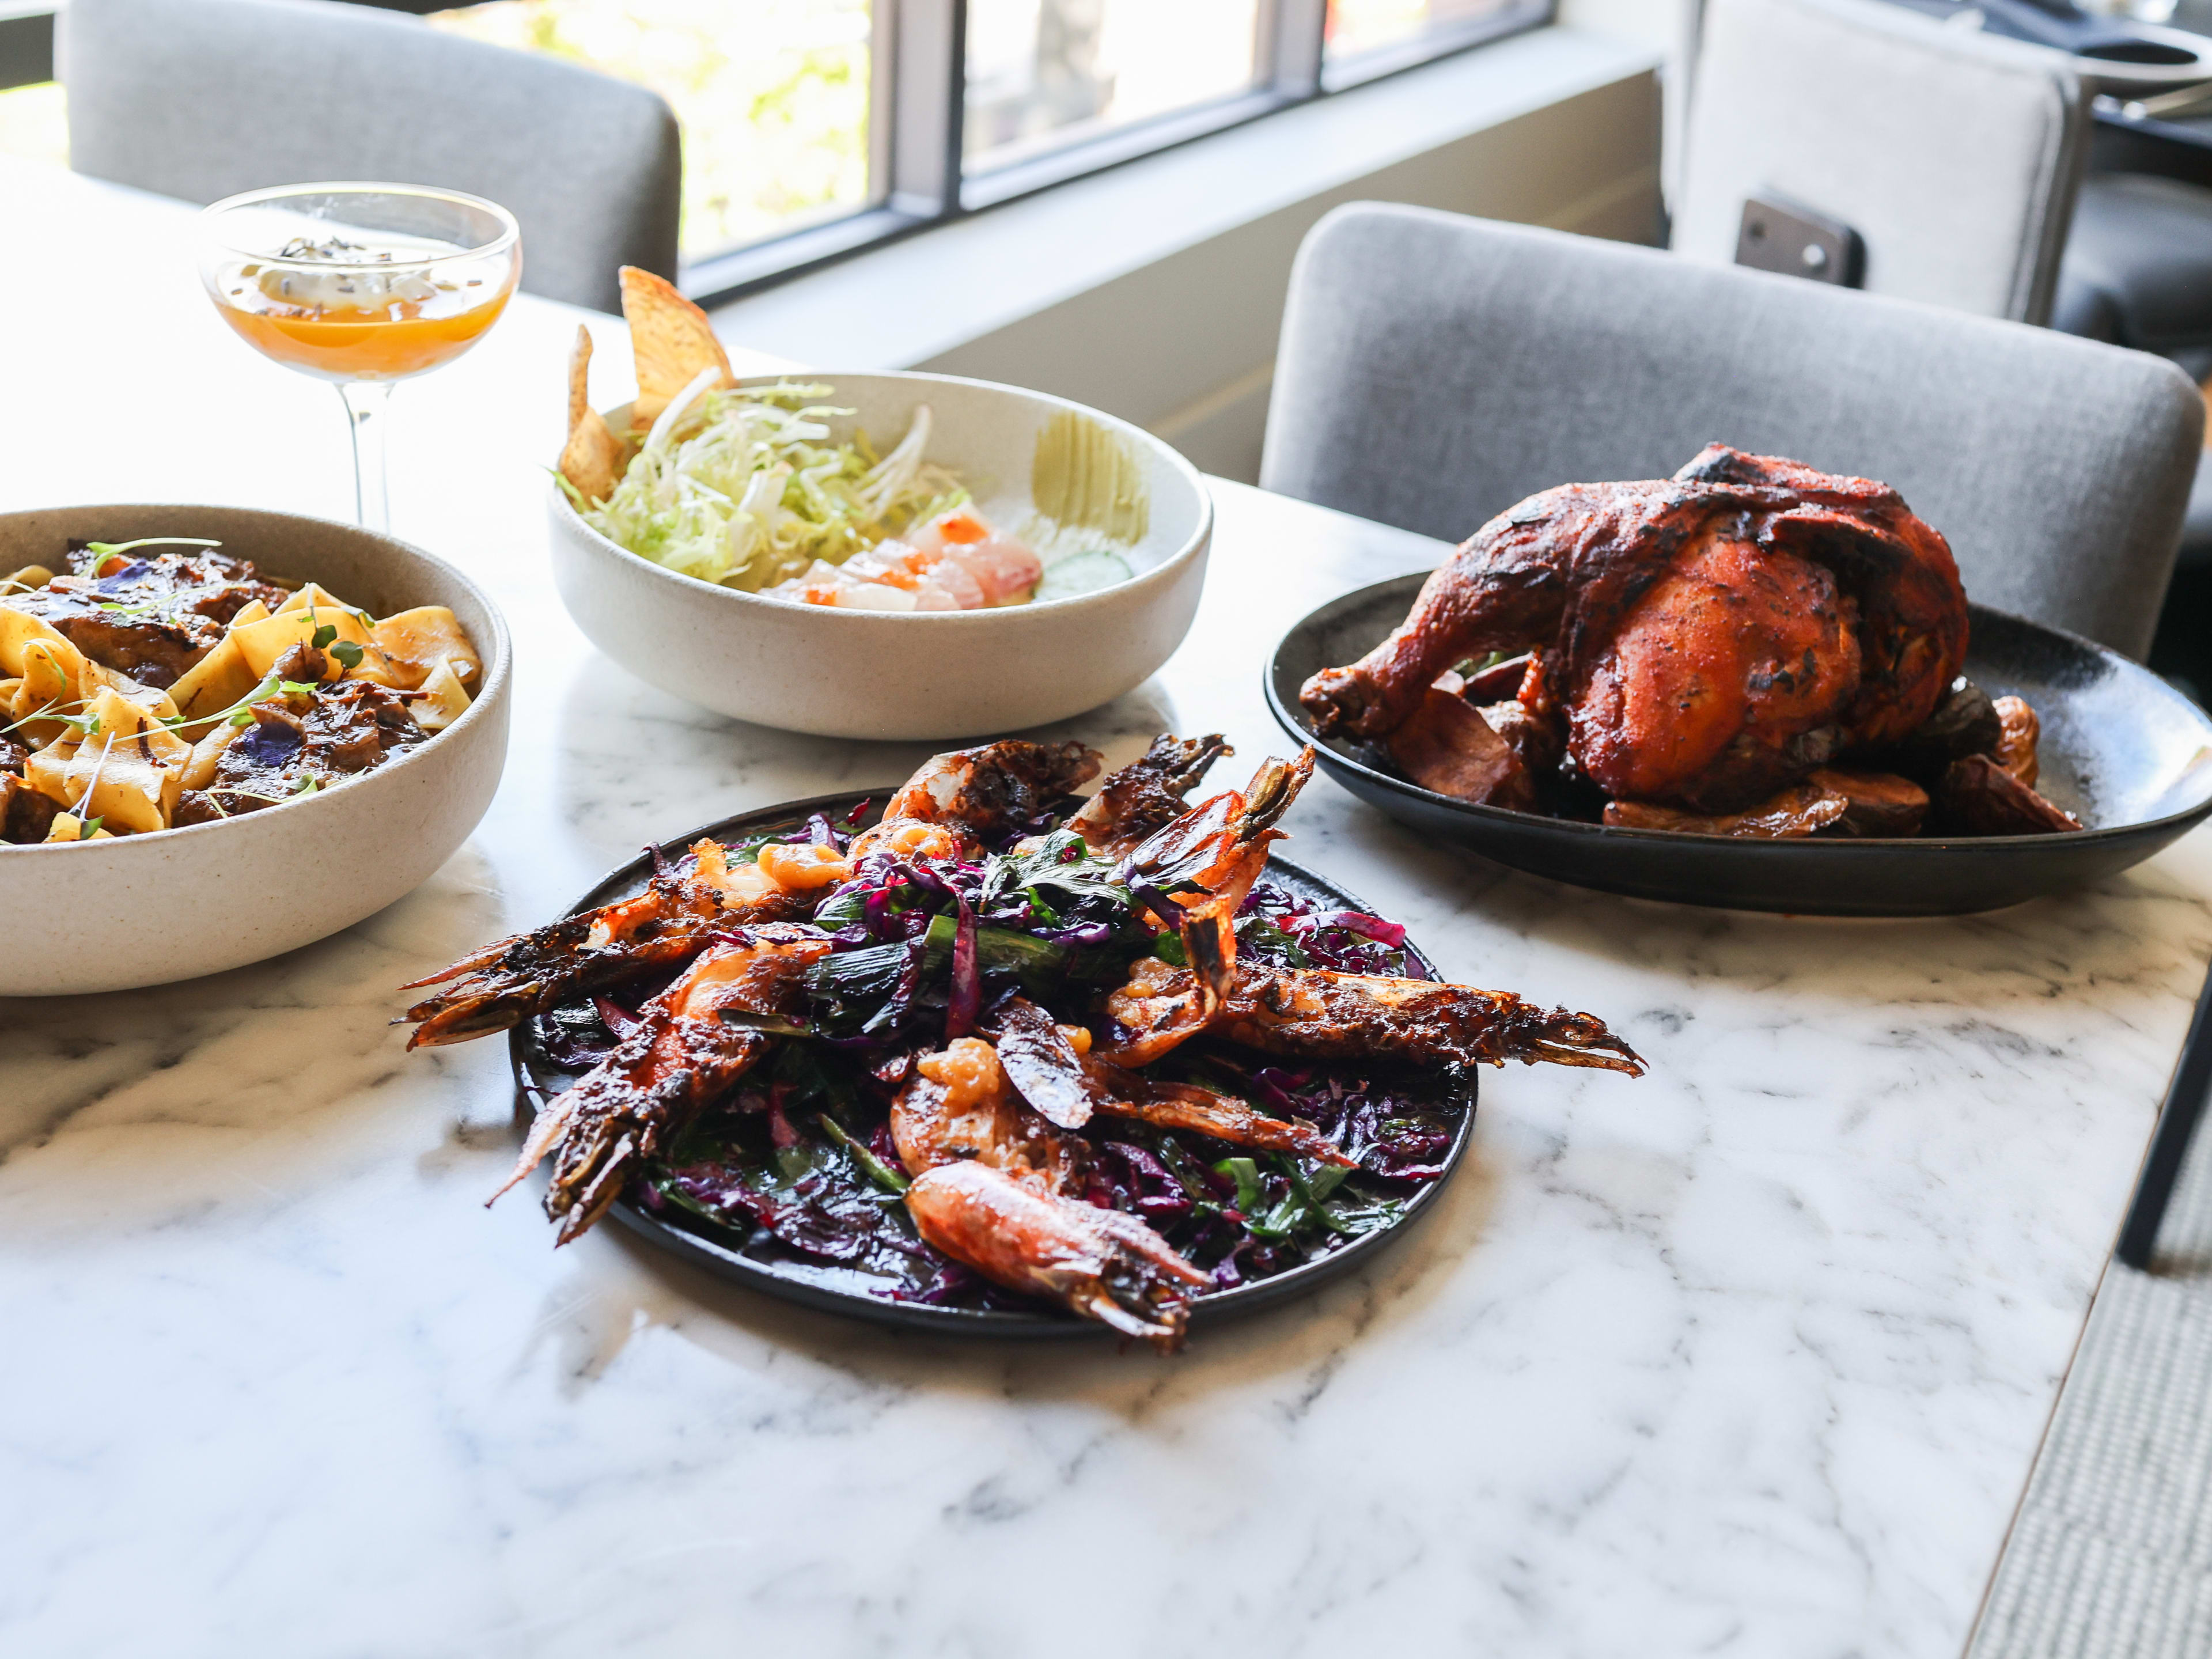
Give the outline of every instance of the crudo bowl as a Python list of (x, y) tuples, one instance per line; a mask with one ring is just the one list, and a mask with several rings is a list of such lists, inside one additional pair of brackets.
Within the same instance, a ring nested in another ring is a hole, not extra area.
[[(1199, 472), (1172, 448), (1135, 426), (1063, 399), (1014, 387), (936, 374), (827, 373), (746, 378), (740, 386), (772, 386), (782, 378), (833, 386), (828, 403), (855, 411), (835, 424), (838, 440), (862, 429), (880, 451), (898, 441), (921, 404), (933, 410), (927, 458), (959, 475), (993, 526), (1018, 535), (1036, 514), (1038, 495), (1070, 504), (1063, 536), (1105, 516), (1104, 491), (1083, 488), (1086, 479), (1116, 471), (1135, 479), (1143, 499), (1141, 536), (1099, 541), (1125, 557), (1136, 574), (1109, 587), (1065, 599), (975, 611), (893, 613), (768, 599), (677, 573), (628, 551), (585, 523), (556, 484), (548, 483), (552, 569), (563, 603), (580, 629), (604, 653), (650, 685), (719, 713), (780, 729), (839, 738), (943, 740), (1043, 724), (1095, 708), (1139, 684), (1169, 657), (1188, 632), (1202, 586), (1212, 523), (1212, 502)], [(1060, 468), (1072, 421), (1093, 460), (1103, 452), (1110, 460), (1072, 479)], [(626, 408), (606, 416), (617, 433), (629, 426)]]
[(0, 571), (41, 562), (58, 568), (70, 538), (118, 541), (159, 535), (212, 538), (271, 575), (314, 582), (379, 617), (422, 605), (450, 607), (476, 647), (485, 669), (471, 708), (441, 734), (337, 787), (226, 821), (70, 845), (0, 846), (0, 996), (42, 995), (118, 990), (200, 976), (276, 956), (342, 930), (412, 891), (461, 845), (485, 812), (500, 781), (507, 733), (511, 647), (503, 620), (483, 592), (453, 566), (398, 540), (332, 521), (249, 509), (194, 506), (124, 505), (61, 507), (0, 514)]

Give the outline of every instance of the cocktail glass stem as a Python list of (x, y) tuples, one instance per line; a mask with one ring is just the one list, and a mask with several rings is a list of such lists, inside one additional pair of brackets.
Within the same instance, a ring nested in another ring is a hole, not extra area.
[(390, 522), (386, 463), (386, 434), (383, 418), (393, 383), (387, 380), (359, 380), (340, 382), (337, 387), (347, 410), (355, 463), (357, 521), (364, 529), (388, 533)]

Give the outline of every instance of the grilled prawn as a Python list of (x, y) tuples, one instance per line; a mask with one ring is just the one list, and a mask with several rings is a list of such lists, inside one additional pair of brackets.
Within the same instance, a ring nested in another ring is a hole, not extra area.
[(890, 852), (901, 856), (948, 860), (963, 856), (981, 839), (997, 838), (1029, 827), (1058, 801), (1097, 775), (1103, 761), (1098, 751), (1079, 743), (1048, 744), (1023, 740), (1008, 740), (931, 757), (887, 803), (881, 822), (855, 838), (849, 855), (854, 862), (874, 853)]
[(1188, 1314), (1184, 1289), (1208, 1285), (1210, 1276), (1185, 1260), (1139, 1217), (1096, 1206), (1068, 1194), (1083, 1156), (1082, 1147), (1022, 1103), (989, 1044), (962, 1037), (942, 1053), (924, 1057), (892, 1108), (893, 1143), (913, 1180), (904, 1199), (921, 1238), (935, 1249), (1007, 1288), (1044, 1297), (1168, 1351), (1181, 1344)]
[(802, 973), (833, 948), (828, 935), (805, 925), (769, 923), (709, 949), (662, 994), (647, 1002), (609, 1057), (541, 1109), (502, 1193), (521, 1180), (550, 1152), (559, 1149), (544, 1208), (561, 1225), (557, 1242), (568, 1243), (589, 1228), (619, 1194), (635, 1163), (656, 1153), (708, 1102), (729, 1087), (765, 1054), (777, 1038), (751, 1021), (781, 1021), (803, 1012)]
[(1127, 1064), (1131, 1054), (1152, 1059), (1202, 1029), (1267, 1054), (1310, 1059), (1392, 1059), (1415, 1065), (1503, 1065), (1507, 1059), (1607, 1069), (1641, 1076), (1642, 1059), (1594, 1016), (1561, 1009), (1544, 1010), (1510, 994), (1421, 980), (1350, 974), (1317, 969), (1237, 968), (1229, 990), (1203, 1022), (1194, 1022), (1205, 990), (1194, 972), (1148, 957), (1133, 963), (1128, 980), (1106, 998), (1105, 1012), (1122, 1034), (1101, 1055)]
[(402, 1019), (417, 1024), (408, 1048), (451, 1044), (504, 1030), (562, 1000), (601, 991), (647, 973), (680, 963), (729, 927), (793, 920), (808, 913), (803, 896), (763, 881), (732, 884), (714, 844), (702, 842), (693, 852), (713, 848), (691, 875), (663, 867), (642, 892), (621, 902), (494, 943), (432, 975), (402, 987), (451, 986), (408, 1008)]
[(1148, 837), (1182, 816), (1188, 808), (1185, 798), (1217, 760), (1234, 752), (1220, 733), (1182, 740), (1164, 733), (1153, 741), (1142, 758), (1109, 775), (1086, 803), (1067, 820), (1066, 828), (1079, 835), (1095, 854), (1111, 858), (1129, 854)]
[(1316, 757), (1310, 744), (1294, 763), (1271, 758), (1259, 768), (1245, 792), (1226, 791), (1186, 811), (1139, 844), (1123, 859), (1119, 873), (1153, 921), (1179, 932), (1189, 962), (1197, 971), (1201, 1000), (1208, 1012), (1227, 989), (1235, 963), (1234, 917), (1266, 866), (1270, 843), (1287, 837), (1274, 828), (1311, 775)]
[(1012, 740), (932, 757), (892, 799), (882, 822), (856, 839), (849, 859), (810, 847), (764, 847), (754, 864), (731, 866), (719, 843), (703, 840), (690, 849), (695, 862), (688, 873), (663, 866), (642, 894), (494, 943), (438, 972), (401, 988), (450, 987), (409, 1008), (402, 1019), (416, 1024), (409, 1048), (459, 1042), (508, 1029), (557, 1003), (680, 963), (734, 927), (804, 918), (823, 887), (846, 878), (852, 860), (878, 850), (935, 858), (958, 857), (977, 837), (1002, 835), (1026, 824), (1054, 799), (1097, 775), (1102, 757), (1086, 746)]

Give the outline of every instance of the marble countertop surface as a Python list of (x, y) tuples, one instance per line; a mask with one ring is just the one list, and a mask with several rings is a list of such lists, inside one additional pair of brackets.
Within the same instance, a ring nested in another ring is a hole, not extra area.
[[(1093, 1342), (987, 1346), (892, 1334), (734, 1290), (609, 1227), (557, 1252), (528, 1191), (483, 1209), (518, 1139), (501, 1043), (405, 1054), (393, 988), (493, 936), (544, 921), (643, 842), (752, 805), (902, 777), (921, 750), (811, 740), (729, 723), (644, 688), (586, 647), (550, 589), (537, 497), (562, 425), (562, 351), (580, 312), (523, 300), (478, 352), (394, 401), (395, 527), (484, 579), (517, 636), (514, 744), (500, 795), (476, 837), (416, 895), (317, 947), (199, 982), (96, 998), (0, 1003), (0, 1651), (33, 1655), (1164, 1654), (1957, 1655), (1963, 1647), (2113, 1239), (2212, 946), (2212, 847), (2201, 834), (2104, 888), (1972, 919), (1888, 923), (1750, 916), (1626, 901), (1521, 877), (1427, 845), (1318, 779), (1290, 817), (1291, 852), (1405, 922), (1451, 975), (1600, 1013), (1651, 1060), (1647, 1079), (1541, 1067), (1488, 1074), (1472, 1154), (1425, 1224), (1368, 1268), (1293, 1306), (1200, 1334), (1176, 1358)], [(181, 214), (50, 173), (3, 168), (0, 212), (20, 250), (0, 265), (0, 508), (100, 500), (220, 501), (342, 515), (350, 499), (337, 399), (248, 354), (196, 293)], [(1227, 732), (1244, 767), (1285, 744), (1260, 702), (1261, 660), (1298, 615), (1348, 587), (1435, 562), (1437, 544), (1224, 484), (1209, 594), (1184, 648), (1138, 692), (1063, 728), (1126, 760), (1158, 729)], [(599, 319), (603, 404), (628, 395), (621, 329)]]

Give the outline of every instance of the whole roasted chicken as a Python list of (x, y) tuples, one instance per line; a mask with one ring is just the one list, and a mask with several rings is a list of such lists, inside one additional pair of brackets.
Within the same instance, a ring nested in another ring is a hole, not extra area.
[[(1887, 485), (1714, 444), (1670, 479), (1563, 486), (1532, 496), (1485, 526), (1427, 580), (1405, 623), (1358, 663), (1315, 674), (1300, 694), (1317, 732), (1381, 740), (1401, 771), (1442, 793), (1528, 810), (1559, 784), (1603, 795), (1608, 823), (1735, 835), (1911, 834), (1935, 793), (1937, 823), (1968, 834), (2079, 828), (2033, 791), (2032, 732), (2022, 769), (1996, 760), (2001, 738), (2033, 717), (2015, 698), (1992, 702), (1961, 677), (1969, 634), (1966, 601), (1949, 545)], [(1498, 653), (1527, 654), (1467, 684), (1454, 667)]]
[(1563, 716), (1565, 760), (1609, 797), (1718, 813), (1749, 806), (1842, 755), (1892, 745), (1925, 722), (1964, 664), (1967, 605), (1948, 544), (1886, 485), (1711, 445), (1670, 480), (1563, 486), (1531, 497), (1486, 525), (1427, 581), (1405, 623), (1358, 664), (1316, 674), (1301, 695), (1321, 731), (1388, 734), (1415, 714), (1437, 677), (1469, 656), (1539, 647), (1541, 664), (1524, 704)]

